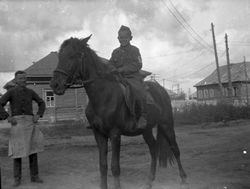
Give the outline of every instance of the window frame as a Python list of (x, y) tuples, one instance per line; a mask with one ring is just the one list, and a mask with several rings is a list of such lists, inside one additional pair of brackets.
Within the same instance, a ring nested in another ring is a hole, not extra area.
[(198, 90), (197, 94), (197, 98), (200, 99), (204, 99), (203, 90), (199, 89), (201, 90)]
[(214, 98), (215, 96), (215, 94), (214, 89), (209, 89), (209, 96), (210, 98)]
[[(56, 104), (56, 100), (55, 93), (54, 94), (53, 90), (49, 89), (45, 89), (44, 92), (44, 99), (46, 106), (46, 108), (54, 108)], [(53, 96), (47, 94), (47, 92), (52, 92), (53, 94)], [(52, 100), (53, 97), (54, 100)]]
[(209, 97), (209, 90), (208, 89), (204, 89), (204, 93), (203, 91), (204, 95), (204, 99), (208, 99)]

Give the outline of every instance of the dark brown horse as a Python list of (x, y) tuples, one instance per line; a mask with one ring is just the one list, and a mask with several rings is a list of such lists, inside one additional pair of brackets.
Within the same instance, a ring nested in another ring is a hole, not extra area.
[[(120, 189), (120, 155), (121, 135), (132, 136), (142, 135), (149, 148), (151, 157), (151, 166), (149, 176), (146, 183), (145, 188), (149, 189), (152, 188), (152, 182), (155, 178), (157, 159), (160, 166), (166, 166), (168, 161), (177, 160), (179, 171), (182, 183), (186, 182), (186, 175), (182, 167), (180, 159), (180, 152), (176, 141), (171, 104), (170, 99), (165, 89), (155, 82), (147, 81), (148, 91), (154, 99), (155, 104), (147, 104), (148, 122), (147, 129), (139, 130), (139, 129), (132, 131), (128, 129), (134, 126), (135, 122), (125, 102), (124, 93), (121, 86), (114, 75), (110, 72), (109, 68), (102, 58), (98, 57), (94, 51), (86, 44), (90, 37), (83, 39), (71, 38), (64, 41), (60, 48), (59, 55), (59, 62), (54, 72), (54, 76), (51, 82), (51, 86), (55, 93), (59, 95), (63, 95), (65, 91), (73, 81), (77, 78), (81, 80), (83, 84), (89, 99), (89, 104), (86, 110), (86, 115), (89, 122), (93, 128), (94, 135), (99, 149), (99, 165), (101, 177), (101, 189), (108, 189), (107, 178), (107, 171), (108, 165), (107, 161), (108, 145), (108, 138), (111, 142), (112, 151), (111, 168), (114, 179), (114, 189)], [(153, 137), (152, 128), (157, 126), (157, 139)]]

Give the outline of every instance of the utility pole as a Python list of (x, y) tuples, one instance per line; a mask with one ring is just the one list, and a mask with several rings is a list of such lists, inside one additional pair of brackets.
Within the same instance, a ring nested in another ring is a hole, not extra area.
[(248, 77), (246, 64), (245, 55), (244, 57), (244, 65), (245, 79), (246, 89), (246, 93), (247, 107), (249, 104), (249, 100), (248, 87)]
[(220, 92), (220, 97), (224, 96), (223, 95), (223, 88), (221, 82), (219, 67), (218, 55), (217, 52), (216, 43), (214, 31), (214, 27), (213, 23), (211, 23), (212, 35), (213, 39), (214, 53), (215, 53), (216, 67), (218, 80)]
[(188, 98), (190, 101), (191, 97), (191, 90), (192, 89), (188, 88)]
[(0, 168), (0, 189), (2, 189), (2, 185), (1, 176), (1, 166)]
[(176, 91), (176, 94), (179, 94), (179, 84), (178, 83), (176, 84), (172, 84), (172, 91)]
[(177, 94), (180, 94), (180, 84), (178, 82), (177, 87)]
[(228, 93), (230, 100), (232, 97), (232, 92), (233, 86), (232, 88), (231, 73), (231, 69), (229, 55), (228, 41), (228, 37), (226, 33), (225, 36), (225, 40), (226, 50), (227, 64), (228, 80), (228, 90), (229, 88)]

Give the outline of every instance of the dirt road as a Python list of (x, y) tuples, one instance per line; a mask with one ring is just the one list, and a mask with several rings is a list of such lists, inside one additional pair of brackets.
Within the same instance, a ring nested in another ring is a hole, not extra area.
[[(219, 124), (192, 126), (180, 126), (176, 127), (177, 140), (181, 151), (181, 159), (185, 170), (188, 176), (189, 189), (250, 189), (250, 121), (238, 121), (226, 125)], [(24, 158), (23, 165), (23, 182), (19, 189), (99, 189), (99, 183), (98, 156), (93, 136), (82, 138), (78, 136), (71, 143), (65, 144), (49, 145), (43, 153), (39, 154), (40, 174), (46, 183), (42, 184), (31, 184), (29, 180), (28, 160)], [(125, 136), (122, 140), (123, 145), (121, 149), (121, 180), (122, 188), (127, 189), (142, 188), (148, 172), (150, 158), (147, 147), (142, 140), (142, 137), (125, 138)], [(156, 179), (152, 189), (180, 189), (177, 165), (174, 166), (166, 169), (161, 168), (157, 170)], [(12, 160), (2, 154), (1, 158), (2, 178), (2, 189), (10, 189), (13, 181), (12, 176)], [(109, 169), (109, 185), (112, 189), (112, 179), (111, 172)]]

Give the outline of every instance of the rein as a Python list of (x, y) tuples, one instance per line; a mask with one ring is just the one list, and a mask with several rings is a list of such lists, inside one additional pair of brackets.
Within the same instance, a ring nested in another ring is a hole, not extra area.
[(66, 86), (70, 88), (79, 88), (84, 87), (84, 85), (88, 84), (94, 81), (94, 79), (92, 79), (84, 80), (84, 76), (83, 72), (86, 72), (84, 61), (84, 56), (82, 52), (81, 57), (80, 71), (81, 81), (82, 81), (80, 86), (79, 84), (78, 86), (78, 84), (74, 86), (73, 75), (77, 69), (77, 66), (75, 69), (73, 65), (72, 69), (69, 72), (69, 73), (62, 69), (58, 68), (57, 67), (54, 71), (55, 74), (56, 72), (64, 75), (67, 77), (67, 81), (69, 80), (72, 82), (66, 82)]

